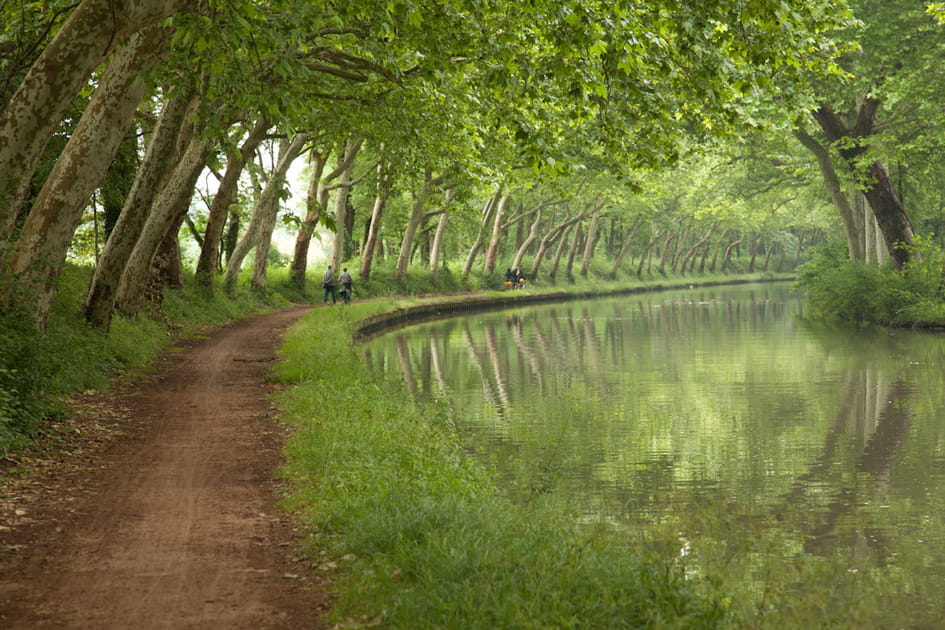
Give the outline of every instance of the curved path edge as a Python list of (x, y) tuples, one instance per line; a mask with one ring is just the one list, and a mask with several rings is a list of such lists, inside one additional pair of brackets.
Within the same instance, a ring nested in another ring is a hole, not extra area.
[(278, 420), (268, 401), (272, 386), (266, 379), (283, 332), (309, 309), (298, 307), (251, 317), (211, 331), (206, 338), (186, 340), (166, 355), (151, 375), (90, 398), (70, 431), (86, 431), (105, 444), (70, 445), (61, 463), (20, 489), (23, 496), (0, 496), (4, 517), (0, 533), (0, 627), (11, 629), (62, 628), (86, 629), (213, 628), (242, 629), (318, 627), (317, 615), (328, 607), (328, 597), (310, 562), (295, 556), (300, 541), (291, 519), (279, 506), (280, 486), (275, 477), (289, 429)]

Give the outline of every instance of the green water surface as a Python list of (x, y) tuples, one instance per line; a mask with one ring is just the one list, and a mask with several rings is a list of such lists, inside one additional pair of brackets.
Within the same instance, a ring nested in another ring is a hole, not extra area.
[(553, 505), (575, 523), (605, 524), (625, 531), (629, 544), (678, 555), (695, 576), (713, 576), (719, 589), (732, 593), (743, 615), (755, 625), (813, 624), (822, 627), (945, 627), (945, 369), (945, 335), (907, 330), (860, 329), (803, 322), (803, 300), (786, 283), (678, 291), (530, 307), (412, 326), (372, 340), (361, 347), (370, 370), (404, 380), (418, 399), (445, 402), (466, 448), (495, 473), (500, 485), (521, 504)]

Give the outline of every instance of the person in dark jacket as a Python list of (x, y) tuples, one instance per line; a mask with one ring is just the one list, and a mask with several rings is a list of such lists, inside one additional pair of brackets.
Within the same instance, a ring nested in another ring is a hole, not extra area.
[(330, 294), (333, 305), (336, 301), (335, 276), (330, 264), (323, 275), (322, 284), (324, 291), (323, 303), (326, 303)]
[(345, 266), (339, 277), (339, 279), (341, 286), (341, 297), (345, 303), (350, 303), (353, 286), (353, 279)]

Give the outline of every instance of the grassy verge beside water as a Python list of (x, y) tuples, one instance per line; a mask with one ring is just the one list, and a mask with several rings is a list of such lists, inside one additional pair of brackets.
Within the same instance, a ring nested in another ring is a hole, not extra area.
[(603, 527), (568, 525), (551, 511), (525, 511), (505, 500), (486, 472), (464, 455), (443, 408), (417, 406), (403, 387), (370, 378), (351, 341), (356, 321), (396, 305), (376, 303), (315, 310), (287, 336), (277, 375), (292, 387), (278, 398), (285, 415), (297, 428), (289, 447), (286, 474), (292, 485), (288, 506), (310, 530), (311, 556), (327, 568), (337, 566), (338, 601), (332, 615), (337, 622), (407, 628), (497, 628), (720, 627), (728, 615), (724, 600), (702, 595), (701, 585), (685, 576), (683, 567), (670, 554), (634, 555), (616, 532)]

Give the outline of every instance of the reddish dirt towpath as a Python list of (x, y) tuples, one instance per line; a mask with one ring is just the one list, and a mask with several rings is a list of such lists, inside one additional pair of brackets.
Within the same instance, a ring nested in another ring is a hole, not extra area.
[(313, 628), (326, 600), (307, 562), (291, 562), (296, 542), (291, 525), (277, 507), (278, 487), (273, 478), (285, 432), (272, 417), (265, 376), (271, 365), (281, 332), (305, 312), (301, 307), (255, 317), (212, 332), (210, 338), (187, 342), (180, 352), (171, 353), (154, 374), (109, 394), (102, 407), (119, 413), (115, 426), (125, 434), (112, 438), (100, 453), (82, 453), (83, 465), (61, 468), (38, 484), (43, 488), (14, 511), (7, 500), (0, 536), (0, 628), (62, 628), (102, 629), (195, 628)]

